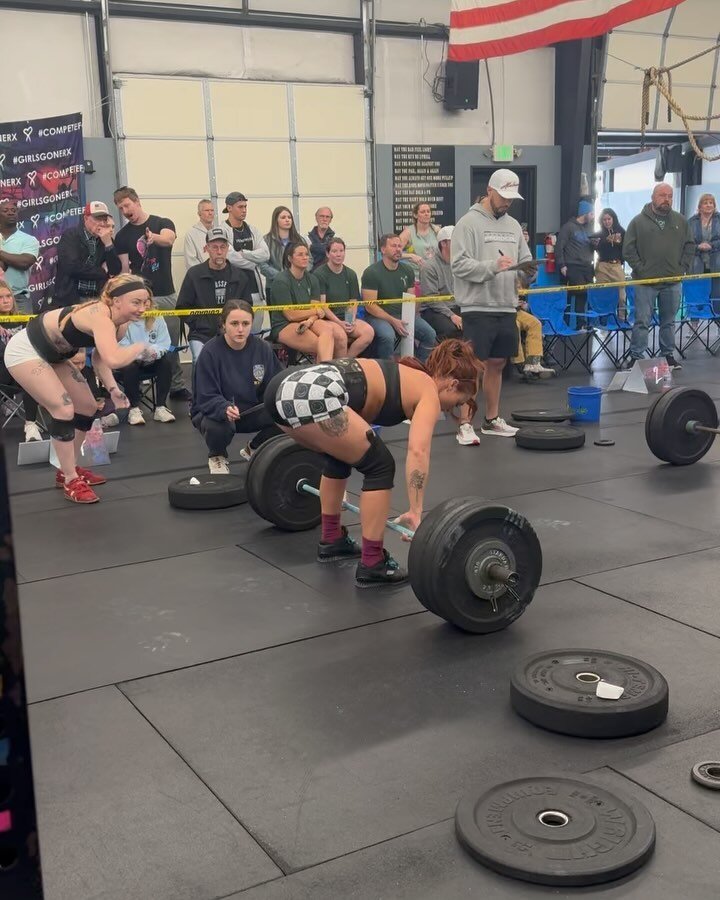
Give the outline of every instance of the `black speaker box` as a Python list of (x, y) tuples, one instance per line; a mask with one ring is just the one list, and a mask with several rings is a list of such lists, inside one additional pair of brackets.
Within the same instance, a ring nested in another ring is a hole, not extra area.
[(465, 62), (456, 62), (447, 60), (445, 69), (444, 96), (443, 101), (445, 108), (451, 110), (466, 109), (476, 109), (478, 105), (479, 61)]

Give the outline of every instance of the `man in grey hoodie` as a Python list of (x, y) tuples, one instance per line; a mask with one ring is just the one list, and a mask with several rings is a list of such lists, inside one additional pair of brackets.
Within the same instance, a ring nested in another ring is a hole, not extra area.
[(460, 308), (464, 336), (472, 342), (477, 358), (484, 362), (483, 389), (485, 408), (481, 430), (483, 434), (511, 437), (519, 430), (510, 426), (498, 415), (503, 369), (508, 359), (516, 356), (518, 345), (516, 310), (518, 302), (516, 272), (508, 270), (532, 259), (519, 222), (507, 214), (513, 200), (522, 198), (518, 191), (519, 179), (510, 169), (495, 170), (489, 181), (487, 194), (460, 219), (453, 232), (451, 269), (454, 277), (455, 301)]
[(209, 258), (205, 250), (208, 231), (212, 228), (215, 217), (215, 211), (213, 202), (207, 198), (198, 202), (198, 222), (193, 225), (185, 236), (184, 245), (184, 258), (187, 269), (204, 262)]

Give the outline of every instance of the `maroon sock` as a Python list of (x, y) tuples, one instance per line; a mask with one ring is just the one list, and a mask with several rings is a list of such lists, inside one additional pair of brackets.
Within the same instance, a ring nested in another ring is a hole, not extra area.
[(343, 537), (340, 523), (341, 519), (341, 514), (335, 514), (331, 515), (325, 514), (321, 514), (321, 541), (324, 543), (331, 543)]
[(374, 566), (379, 563), (384, 559), (383, 548), (383, 540), (370, 540), (362, 537), (362, 550), (361, 561), (363, 565), (370, 567)]

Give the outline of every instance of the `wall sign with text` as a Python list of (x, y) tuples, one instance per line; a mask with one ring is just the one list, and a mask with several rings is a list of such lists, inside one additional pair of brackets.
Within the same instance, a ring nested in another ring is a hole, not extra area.
[(441, 226), (455, 223), (455, 147), (450, 146), (393, 145), (393, 177), (394, 231), (398, 232), (412, 222), (412, 206), (418, 202), (428, 202), (433, 212), (433, 222)]

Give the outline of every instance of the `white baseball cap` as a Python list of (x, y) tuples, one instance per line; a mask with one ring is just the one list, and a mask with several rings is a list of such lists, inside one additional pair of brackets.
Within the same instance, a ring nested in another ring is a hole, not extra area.
[(446, 225), (441, 228), (437, 234), (437, 238), (438, 242), (446, 240), (451, 240), (455, 225)]
[(488, 183), (488, 187), (494, 189), (499, 195), (505, 199), (524, 199), (518, 190), (519, 186), (519, 178), (514, 172), (508, 169), (497, 169), (492, 175)]

